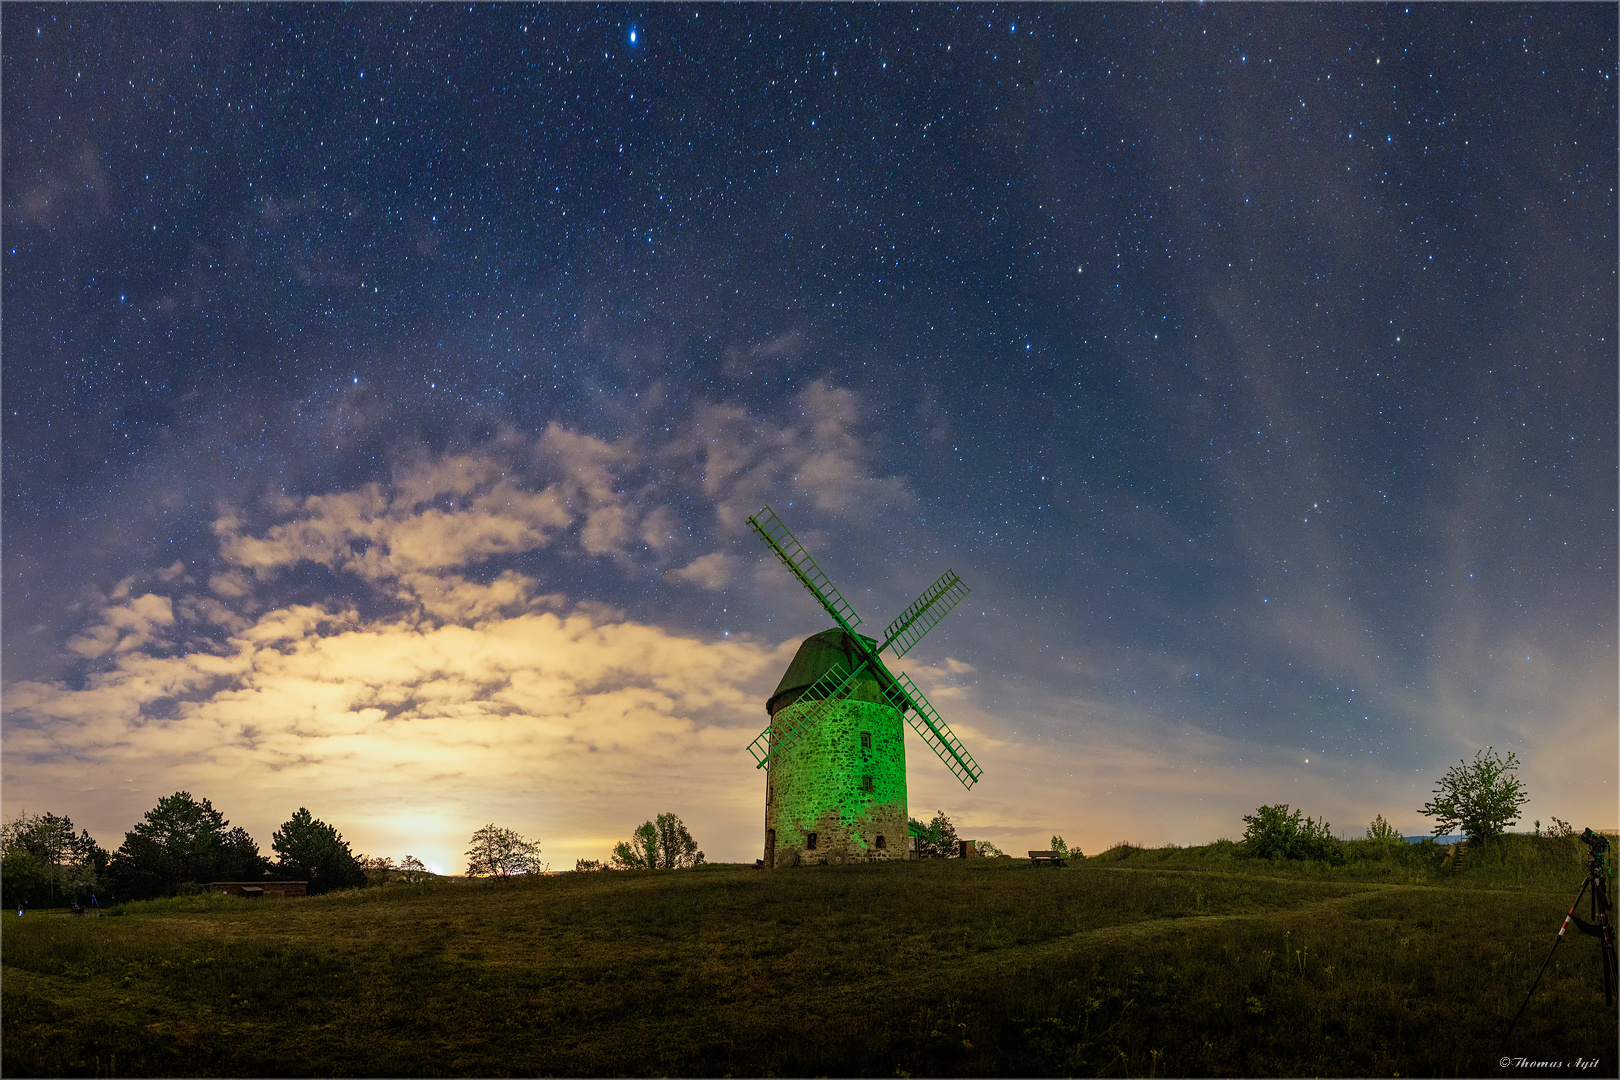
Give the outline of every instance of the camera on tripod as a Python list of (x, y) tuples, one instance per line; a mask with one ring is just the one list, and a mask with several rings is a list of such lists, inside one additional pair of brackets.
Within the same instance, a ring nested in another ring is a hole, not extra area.
[[(1620, 982), (1620, 968), (1610, 916), (1608, 879), (1612, 872), (1607, 862), (1612, 843), (1608, 837), (1587, 827), (1579, 837), (1590, 848), (1587, 879), (1560, 925), (1553, 945), (1526, 997), (1503, 1039), (1504, 1046), (1516, 1026), (1559, 944), (1563, 941), (1565, 932), (1572, 924), (1579, 933), (1599, 938), (1599, 956), (1606, 1004), (1612, 1006), (1615, 999), (1616, 982)], [(1581, 919), (1575, 912), (1589, 889), (1591, 894), (1591, 922)]]
[(1587, 827), (1579, 837), (1589, 848), (1590, 868), (1592, 872), (1613, 873), (1607, 866), (1607, 857), (1611, 847), (1610, 838)]

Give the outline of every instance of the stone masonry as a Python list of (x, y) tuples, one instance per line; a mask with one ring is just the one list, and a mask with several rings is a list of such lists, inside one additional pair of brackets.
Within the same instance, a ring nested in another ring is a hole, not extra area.
[[(909, 846), (904, 733), (901, 712), (885, 703), (851, 698), (836, 705), (794, 743), (777, 752), (767, 767), (766, 818), (766, 861), (773, 866), (907, 858)], [(821, 703), (804, 699), (783, 707), (772, 721), (784, 721)]]

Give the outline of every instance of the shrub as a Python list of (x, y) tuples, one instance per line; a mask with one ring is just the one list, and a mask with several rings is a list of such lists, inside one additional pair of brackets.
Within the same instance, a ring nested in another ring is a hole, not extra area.
[(1344, 861), (1342, 846), (1331, 834), (1331, 826), (1325, 820), (1319, 823), (1295, 810), (1291, 811), (1287, 803), (1271, 806), (1261, 806), (1254, 815), (1244, 815), (1246, 827), (1243, 844), (1245, 854), (1253, 857), (1278, 858), (1297, 860), (1318, 860), (1338, 864)]
[(1395, 830), (1396, 829), (1379, 814), (1369, 826), (1366, 831), (1366, 839), (1379, 842), (1392, 843), (1404, 843), (1404, 838)]

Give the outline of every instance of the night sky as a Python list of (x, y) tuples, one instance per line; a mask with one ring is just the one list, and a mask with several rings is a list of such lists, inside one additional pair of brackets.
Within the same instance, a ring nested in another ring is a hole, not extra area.
[(1081, 848), (1236, 838), (1257, 805), (1284, 801), (1357, 837), (1376, 813), (1415, 836), (1436, 777), (1487, 745), (1519, 756), (1534, 818), (1616, 826), (1616, 18), (1614, 6), (261, 6), (5, 4), (3, 18), (4, 812), (64, 812), (110, 847), (164, 794), (189, 789), (260, 840), (303, 805), (369, 854), (414, 855), (456, 873), (470, 832), (491, 820), (537, 838), (555, 868), (598, 857), (657, 812), (680, 813), (712, 862), (760, 856), (765, 782), (745, 750), (797, 642), (831, 623), (744, 524), (769, 502), (867, 621), (880, 628), (948, 567), (974, 591), (902, 664), (981, 763), (985, 779), (967, 793), (915, 737), (908, 742), (912, 817), (946, 809), (962, 833), (1019, 852), (1059, 833)]

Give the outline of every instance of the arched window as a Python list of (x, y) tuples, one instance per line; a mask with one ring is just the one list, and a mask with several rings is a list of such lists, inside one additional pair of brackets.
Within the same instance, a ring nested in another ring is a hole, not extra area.
[(817, 842), (818, 838), (816, 832), (809, 832), (806, 838), (806, 846), (808, 850), (815, 850), (817, 847)]
[(886, 849), (886, 840), (884, 836), (880, 835), (876, 837), (875, 844), (876, 849), (881, 850)]

